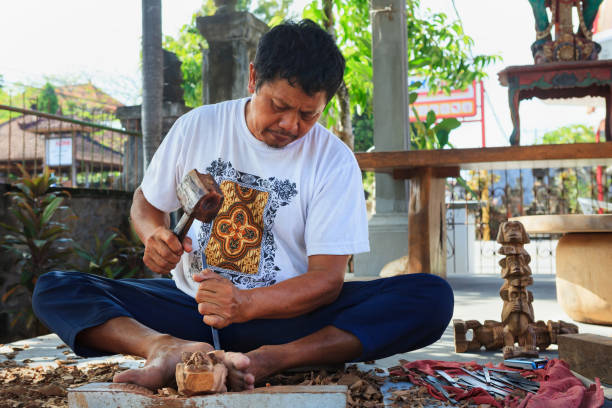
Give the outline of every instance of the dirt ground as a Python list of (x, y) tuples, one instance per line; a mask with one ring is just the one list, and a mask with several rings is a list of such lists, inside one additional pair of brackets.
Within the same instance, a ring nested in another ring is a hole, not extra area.
[[(94, 382), (111, 382), (114, 374), (124, 369), (115, 364), (94, 364), (78, 368), (70, 361), (60, 360), (59, 366), (41, 367), (28, 367), (8, 360), (0, 363), (0, 408), (67, 407), (67, 391), (71, 388)], [(380, 387), (386, 378), (371, 370), (367, 372), (359, 371), (354, 364), (342, 370), (329, 372), (325, 370), (296, 373), (277, 374), (264, 380), (256, 386), (287, 385), (345, 385), (349, 388), (348, 407), (380, 408), (384, 407)], [(432, 398), (424, 387), (414, 387), (409, 390), (398, 390), (393, 392), (394, 407), (416, 407), (439, 401)], [(159, 395), (180, 398), (174, 387), (166, 387), (157, 391)]]
[[(55, 360), (55, 364), (45, 367), (29, 367), (23, 364), (29, 362), (18, 363), (12, 359), (22, 349), (14, 348), (12, 352), (2, 354), (9, 359), (0, 363), (0, 408), (68, 407), (67, 394), (70, 388), (96, 382), (112, 382), (113, 375), (125, 369), (114, 363), (92, 364), (76, 366), (77, 360), (68, 359), (69, 352), (64, 344), (57, 348), (66, 348), (67, 360)], [(381, 386), (389, 377), (384, 370), (374, 367), (370, 370), (363, 371), (358, 369), (356, 365), (348, 365), (343, 369), (335, 369), (282, 373), (264, 379), (255, 386), (260, 387), (279, 385), (346, 385), (349, 390), (347, 408), (384, 408)], [(421, 407), (433, 404), (438, 405), (439, 401), (430, 396), (426, 388), (415, 386), (409, 389), (391, 389), (391, 407)], [(158, 395), (175, 398), (184, 398), (177, 393), (175, 385), (156, 390)], [(390, 380), (396, 382), (406, 380), (398, 377)], [(467, 408), (467, 403), (460, 405)]]

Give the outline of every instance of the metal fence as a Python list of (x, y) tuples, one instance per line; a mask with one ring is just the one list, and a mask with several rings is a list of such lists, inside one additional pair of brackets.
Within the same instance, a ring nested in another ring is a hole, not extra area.
[[(0, 114), (3, 119), (0, 123), (0, 182), (10, 182), (12, 177), (19, 174), (18, 163), (31, 174), (39, 174), (46, 166), (53, 172), (59, 185), (74, 188), (89, 188), (131, 191), (138, 185), (142, 171), (141, 133), (129, 131), (103, 124), (40, 112), (35, 110), (5, 105), (0, 105)], [(112, 119), (106, 116), (107, 124)]]
[[(612, 167), (598, 166), (592, 167), (501, 170), (485, 170), (463, 171), (460, 180), (448, 179), (446, 195), (447, 209), (447, 273), (497, 274), (500, 269), (498, 262), (502, 257), (496, 253), (500, 246), (495, 242), (499, 225), (511, 217), (525, 215), (552, 214), (595, 214), (612, 213)], [(525, 246), (532, 258), (530, 266), (534, 274), (554, 274), (556, 245), (560, 234), (538, 234), (531, 236), (531, 242)]]

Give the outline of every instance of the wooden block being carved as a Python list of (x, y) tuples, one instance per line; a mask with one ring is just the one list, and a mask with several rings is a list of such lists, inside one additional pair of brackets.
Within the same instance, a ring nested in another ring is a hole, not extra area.
[(228, 391), (225, 384), (228, 371), (226, 367), (218, 357), (214, 350), (208, 353), (198, 352), (193, 353), (185, 352), (182, 355), (182, 362), (176, 365), (176, 380), (179, 393), (183, 395), (190, 396), (201, 394), (207, 394)]
[(571, 369), (586, 377), (590, 378), (599, 377), (601, 381), (608, 384), (612, 384), (612, 337), (608, 337), (587, 333), (579, 334), (560, 334), (558, 337), (558, 346), (559, 358), (567, 362)]

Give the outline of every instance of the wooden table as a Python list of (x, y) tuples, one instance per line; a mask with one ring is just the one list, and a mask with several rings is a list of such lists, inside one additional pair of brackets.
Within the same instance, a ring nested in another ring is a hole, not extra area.
[(512, 221), (520, 221), (525, 227), (528, 233), (559, 233), (564, 234), (558, 243), (556, 251), (556, 274), (557, 300), (567, 314), (574, 320), (589, 323), (612, 325), (612, 214), (594, 215), (541, 215), (514, 217)]
[(605, 97), (606, 103), (605, 136), (608, 142), (612, 141), (612, 60), (560, 62), (533, 65), (510, 66), (498, 73), (499, 80), (502, 85), (508, 87), (508, 98), (512, 121), (514, 128), (510, 138), (511, 145), (520, 145), (520, 129), (519, 106), (521, 100), (536, 97), (541, 99), (595, 96)]
[(359, 165), (362, 170), (391, 173), (395, 179), (411, 179), (409, 213), (408, 260), (406, 273), (420, 272), (446, 276), (446, 239), (444, 189), (444, 178), (457, 176), (460, 169), (506, 169), (529, 168), (568, 167), (605, 165), (612, 165), (612, 143), (584, 143), (582, 144), (548, 145), (461, 149), (355, 153)]

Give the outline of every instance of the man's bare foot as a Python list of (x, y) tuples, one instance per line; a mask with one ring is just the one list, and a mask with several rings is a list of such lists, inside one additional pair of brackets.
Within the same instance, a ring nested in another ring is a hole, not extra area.
[(218, 350), (214, 352), (218, 359), (224, 363), (228, 370), (227, 380), (226, 384), (229, 390), (235, 392), (245, 390), (254, 389), (255, 377), (251, 370), (251, 359), (244, 354), (236, 352), (226, 352), (222, 350)]
[[(268, 346), (264, 346), (245, 354), (233, 352), (221, 352), (218, 356), (228, 368), (228, 374), (227, 383), (230, 391), (236, 391), (249, 390), (254, 388), (256, 382), (287, 367), (284, 366), (282, 357), (276, 351), (274, 347)], [(214, 353), (220, 353), (219, 351)]]
[(112, 381), (116, 383), (131, 383), (141, 385), (154, 391), (164, 386), (174, 378), (176, 365), (181, 359), (181, 355), (183, 351), (194, 352), (198, 351), (207, 352), (213, 350), (213, 347), (207, 343), (186, 341), (172, 337), (168, 335), (161, 335), (147, 356), (145, 365), (143, 368), (127, 370), (116, 374)]

